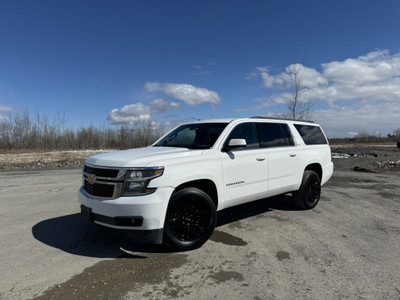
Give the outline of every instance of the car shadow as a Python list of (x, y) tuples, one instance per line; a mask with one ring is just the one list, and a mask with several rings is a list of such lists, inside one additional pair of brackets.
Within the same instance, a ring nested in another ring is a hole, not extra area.
[[(111, 232), (103, 229), (99, 226), (91, 223), (82, 217), (80, 213), (67, 215), (53, 218), (41, 221), (32, 227), (32, 234), (35, 239), (47, 245), (75, 255), (99, 258), (119, 258), (123, 257), (138, 258), (146, 258), (146, 253), (164, 253), (171, 252), (161, 245), (140, 244), (136, 244), (129, 239), (129, 236), (122, 233), (118, 234), (114, 231)], [(290, 211), (297, 210), (292, 203), (292, 197), (287, 195), (281, 195), (244, 204), (223, 210), (218, 213), (217, 220), (218, 218), (217, 227), (232, 223), (275, 210)]]
[(133, 245), (131, 240), (123, 234), (108, 231), (95, 224), (90, 223), (79, 213), (67, 215), (53, 218), (41, 221), (32, 227), (32, 234), (35, 239), (47, 245), (75, 255), (102, 258), (114, 258), (127, 257), (146, 258), (146, 256), (129, 254), (124, 250), (129, 248), (129, 252), (136, 251), (142, 253), (151, 253), (164, 252), (159, 245), (149, 245), (143, 244)]

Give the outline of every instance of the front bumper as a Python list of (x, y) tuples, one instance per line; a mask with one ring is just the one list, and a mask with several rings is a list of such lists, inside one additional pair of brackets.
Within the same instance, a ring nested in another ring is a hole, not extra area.
[(169, 199), (173, 191), (173, 188), (159, 188), (152, 194), (144, 196), (126, 197), (121, 197), (114, 199), (103, 199), (94, 197), (90, 195), (82, 188), (78, 192), (78, 201), (81, 207), (81, 213), (92, 222), (102, 226), (121, 231), (127, 231), (136, 241), (158, 243), (162, 243), (162, 236), (164, 223)]

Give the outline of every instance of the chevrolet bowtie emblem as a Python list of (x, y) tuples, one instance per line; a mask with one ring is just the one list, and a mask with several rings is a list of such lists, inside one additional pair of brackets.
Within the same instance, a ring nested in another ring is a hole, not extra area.
[(93, 175), (89, 175), (87, 178), (87, 180), (90, 184), (94, 184), (96, 180), (96, 179), (95, 175), (91, 174)]

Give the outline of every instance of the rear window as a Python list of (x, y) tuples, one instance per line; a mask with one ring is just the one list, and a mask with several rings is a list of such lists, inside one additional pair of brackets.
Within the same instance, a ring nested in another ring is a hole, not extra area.
[(301, 136), (306, 145), (308, 145), (327, 144), (327, 141), (320, 127), (318, 126), (303, 125), (299, 124), (294, 124), (295, 127)]
[(263, 148), (277, 147), (292, 146), (294, 145), (293, 139), (287, 124), (271, 123), (257, 123), (258, 131), (259, 131), (260, 145)]

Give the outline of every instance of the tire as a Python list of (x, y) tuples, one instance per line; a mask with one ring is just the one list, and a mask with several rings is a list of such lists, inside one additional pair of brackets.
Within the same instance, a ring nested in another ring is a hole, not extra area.
[(190, 187), (178, 191), (172, 195), (167, 211), (164, 227), (164, 244), (173, 250), (184, 251), (195, 249), (203, 245), (209, 238), (213, 232), (216, 225), (217, 214), (215, 206), (211, 198), (206, 193), (199, 189)]
[(320, 179), (317, 173), (311, 170), (306, 170), (303, 175), (302, 183), (298, 191), (294, 192), (293, 195), (294, 201), (297, 206), (302, 209), (312, 209), (318, 204), (320, 197), (321, 192), (321, 188)]

